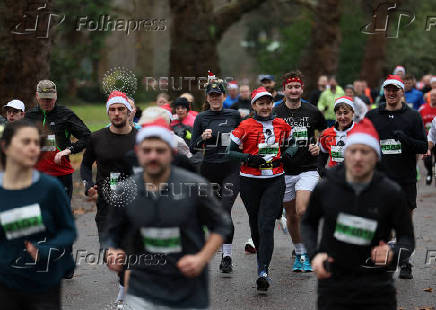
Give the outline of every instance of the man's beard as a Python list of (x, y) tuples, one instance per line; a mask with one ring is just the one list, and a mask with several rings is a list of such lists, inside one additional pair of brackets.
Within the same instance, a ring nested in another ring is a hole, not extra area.
[[(165, 166), (157, 162), (153, 161), (150, 162), (146, 164), (145, 165), (145, 171), (151, 178), (156, 179), (160, 178), (167, 170), (168, 167)], [(156, 170), (158, 171), (150, 172), (147, 168), (148, 165), (152, 165), (150, 164), (156, 164), (158, 165), (160, 169)]]
[(116, 128), (122, 128), (126, 126), (127, 122), (127, 120), (125, 120), (120, 123), (116, 123), (112, 122), (112, 125)]

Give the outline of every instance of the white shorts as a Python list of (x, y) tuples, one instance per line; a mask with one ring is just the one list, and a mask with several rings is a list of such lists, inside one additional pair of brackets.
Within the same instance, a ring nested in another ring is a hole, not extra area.
[(294, 200), (296, 197), (296, 191), (300, 190), (313, 191), (319, 180), (319, 175), (317, 171), (309, 171), (294, 175), (285, 175), (286, 188), (284, 196), (283, 202), (288, 202)]

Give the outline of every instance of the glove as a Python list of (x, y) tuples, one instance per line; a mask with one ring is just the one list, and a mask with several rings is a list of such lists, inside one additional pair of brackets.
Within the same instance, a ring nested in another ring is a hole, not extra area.
[(408, 141), (408, 137), (407, 136), (404, 132), (403, 130), (394, 130), (393, 133), (394, 138), (399, 141), (404, 143)]
[(262, 165), (267, 163), (266, 162), (265, 159), (260, 155), (252, 155), (250, 154), (247, 159), (246, 163), (250, 166), (257, 167)]
[(292, 157), (296, 154), (298, 150), (298, 146), (296, 145), (292, 145), (294, 146), (290, 146), (286, 149), (285, 153), (290, 157)]

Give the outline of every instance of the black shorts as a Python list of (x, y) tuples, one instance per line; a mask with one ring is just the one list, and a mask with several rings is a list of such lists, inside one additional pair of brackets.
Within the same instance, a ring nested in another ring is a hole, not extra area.
[(407, 205), (410, 211), (414, 209), (417, 207), (416, 201), (417, 197), (417, 187), (416, 183), (399, 183), (400, 186), (405, 194), (407, 201)]

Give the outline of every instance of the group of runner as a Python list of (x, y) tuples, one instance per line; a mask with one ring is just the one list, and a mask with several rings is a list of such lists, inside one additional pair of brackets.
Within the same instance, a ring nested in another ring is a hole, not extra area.
[[(256, 284), (258, 293), (266, 293), (271, 285), (270, 265), (274, 247), (274, 230), (277, 218), (285, 222), (294, 247), (292, 270), (296, 272), (314, 272), (318, 278), (318, 309), (346, 309), (364, 307), (375, 309), (396, 309), (396, 296), (391, 271), (400, 268), (400, 278), (412, 279), (412, 268), (409, 259), (414, 249), (412, 215), (416, 205), (417, 158), (423, 153), (431, 176), (436, 132), (436, 88), (430, 91), (430, 101), (416, 111), (407, 104), (405, 83), (399, 75), (389, 75), (382, 85), (385, 100), (376, 107), (356, 99), (355, 93), (342, 93), (333, 76), (326, 79), (329, 87), (319, 93), (318, 105), (303, 100), (304, 78), (298, 70), (283, 75), (280, 93), (276, 89), (273, 75), (259, 76), (260, 86), (251, 93), (241, 86), (241, 98), (227, 95), (226, 83), (210, 74), (206, 89), (206, 102), (203, 113), (192, 112), (193, 96), (185, 93), (171, 105), (167, 94), (158, 95), (156, 106), (145, 109), (135, 123), (135, 102), (121, 91), (113, 91), (107, 99), (106, 110), (110, 125), (92, 133), (70, 109), (57, 104), (57, 86), (50, 80), (39, 81), (36, 91), (38, 106), (26, 112), (22, 101), (14, 100), (5, 105), (7, 120), (1, 140), (0, 205), (0, 293), (8, 309), (60, 309), (60, 284), (62, 278), (71, 279), (74, 275), (72, 248), (76, 233), (70, 206), (73, 189), (70, 155), (85, 150), (80, 170), (86, 195), (97, 204), (96, 222), (100, 247), (105, 249), (105, 259), (110, 269), (118, 273), (120, 285), (117, 299), (118, 309), (150, 309), (209, 308), (207, 264), (221, 247), (220, 273), (229, 276), (233, 272), (232, 249), (234, 228), (230, 211), (239, 193), (248, 215), (251, 239), (247, 244), (257, 257)], [(318, 243), (318, 226), (321, 219), (325, 221)], [(92, 166), (97, 165), (97, 177), (93, 181)], [(233, 81), (229, 88), (234, 92), (239, 86)], [(138, 258), (133, 265), (127, 264), (131, 257)], [(162, 257), (166, 260), (164, 266), (158, 264)]]

